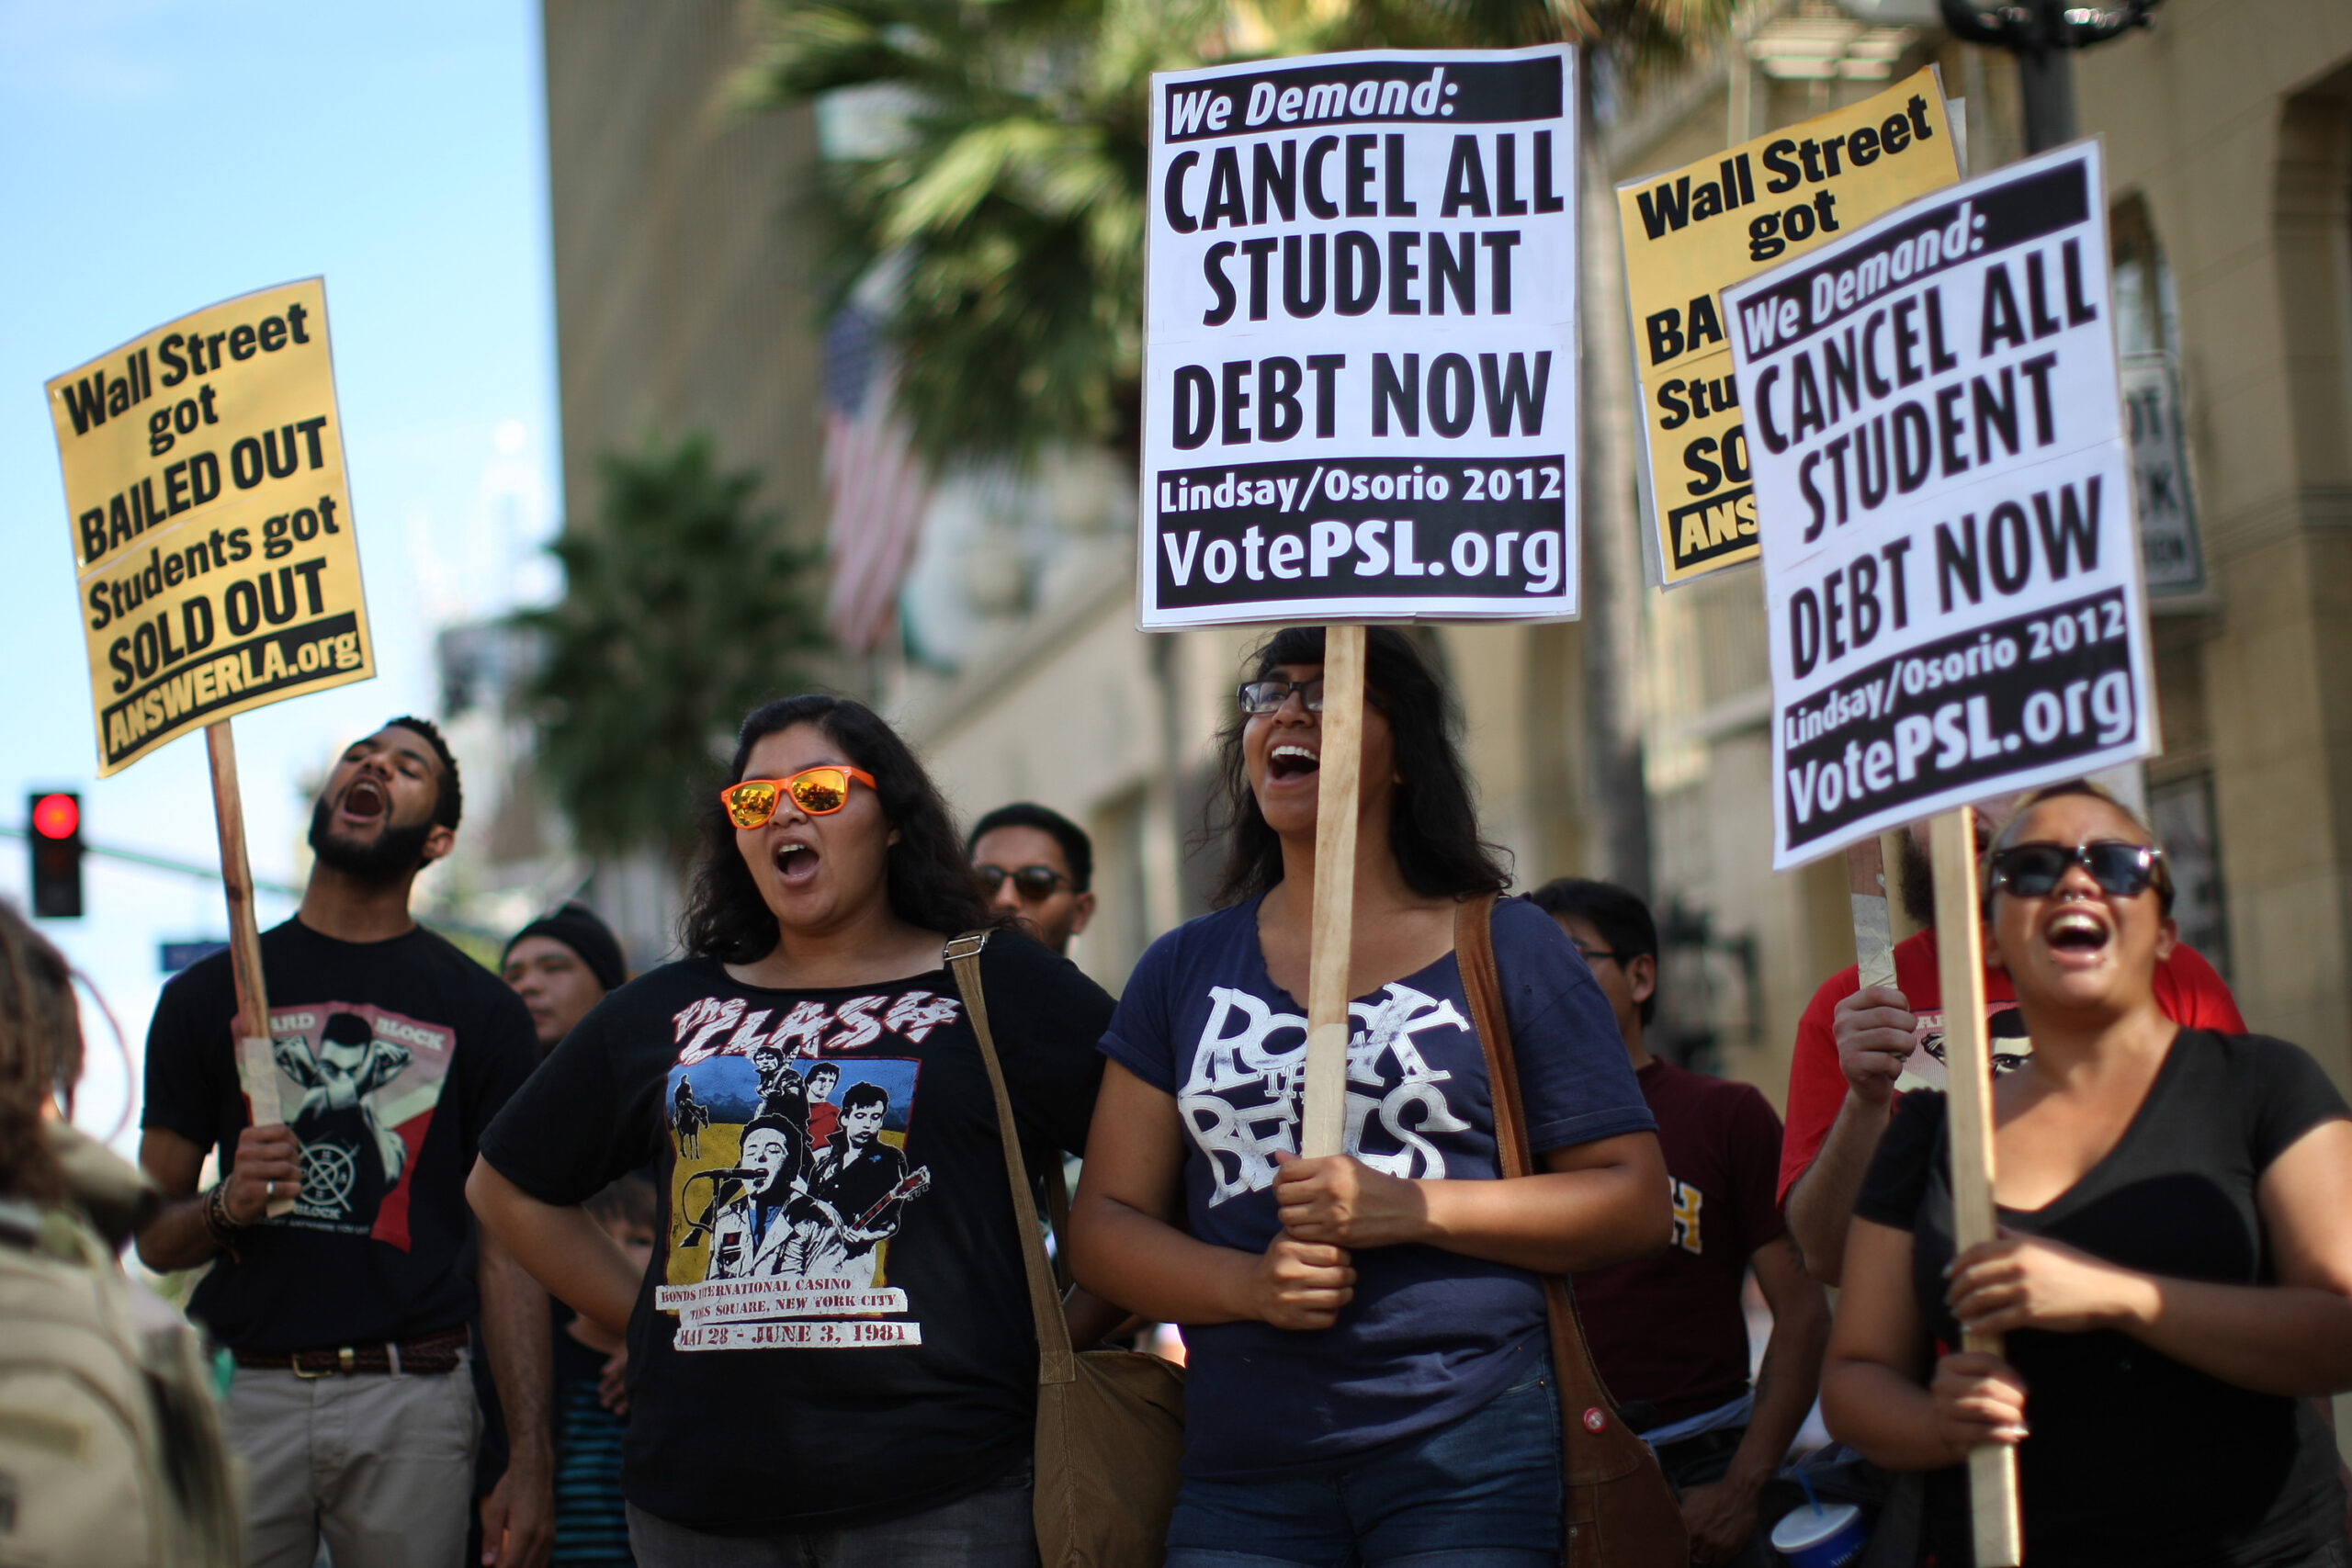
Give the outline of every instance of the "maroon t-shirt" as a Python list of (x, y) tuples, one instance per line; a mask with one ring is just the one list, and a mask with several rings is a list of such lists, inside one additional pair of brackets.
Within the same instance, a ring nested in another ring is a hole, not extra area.
[(1661, 1254), (1575, 1275), (1572, 1283), (1580, 1320), (1596, 1363), (1617, 1402), (1650, 1404), (1658, 1424), (1680, 1420), (1738, 1398), (1748, 1388), (1750, 1359), (1741, 1291), (1751, 1255), (1784, 1231), (1774, 1191), (1781, 1134), (1781, 1122), (1757, 1089), (1653, 1060), (1637, 1077), (1655, 1120), (1669, 1177), (1674, 1219), (1673, 1243)]

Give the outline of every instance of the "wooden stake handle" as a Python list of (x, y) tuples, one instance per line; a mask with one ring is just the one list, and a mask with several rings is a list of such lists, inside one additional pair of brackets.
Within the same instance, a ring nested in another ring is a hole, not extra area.
[(1300, 1152), (1309, 1158), (1343, 1153), (1353, 899), (1358, 835), (1366, 637), (1363, 626), (1330, 626), (1326, 632), (1317, 784), (1317, 825), (1311, 934), (1307, 1033)]
[[(1996, 1238), (1991, 1062), (1986, 1035), (1982, 933), (1973, 813), (1965, 807), (1936, 818), (1932, 837), (1951, 1169), (1955, 1249), (1960, 1251)], [(2023, 1554), (2014, 1449), (2006, 1445), (1989, 1443), (1972, 1450), (1969, 1461), (1975, 1562), (1979, 1568), (2018, 1568)], [(1999, 1355), (2001, 1336), (1970, 1331), (1963, 1335), (1964, 1349)]]
[[(279, 1124), (283, 1121), (256, 919), (232, 723), (226, 718), (205, 727), (230, 932), (230, 950), (237, 1006), (235, 1024), (240, 1077), (254, 1125)], [(272, 1200), (266, 1211), (273, 1217), (291, 1211), (296, 1200), (288, 1197)]]

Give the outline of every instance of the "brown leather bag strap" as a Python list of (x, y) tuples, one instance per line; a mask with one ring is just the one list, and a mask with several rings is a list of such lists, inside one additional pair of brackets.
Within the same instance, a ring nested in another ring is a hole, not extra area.
[[(1458, 906), (1455, 934), (1456, 957), (1474, 1025), (1486, 1056), (1500, 1167), (1506, 1179), (1535, 1173), (1514, 1053), (1492, 943), (1491, 922), (1496, 896), (1487, 894)], [(1571, 1297), (1562, 1279), (1546, 1275), (1543, 1280), (1565, 1434), (1584, 1433), (1585, 1437), (1564, 1442), (1571, 1486), (1607, 1481), (1627, 1473), (1640, 1459), (1609, 1451), (1616, 1444), (1598, 1445), (1589, 1440), (1612, 1427), (1630, 1439), (1590, 1357)]]
[(1039, 1383), (1072, 1383), (1078, 1376), (1073, 1348), (1025, 1169), (1013, 1111), (989, 1022), (978, 960), (990, 932), (983, 931), (958, 935), (947, 944), (944, 956), (965, 1004), (991, 1086), (1012, 1208), (1020, 1236), (1039, 1354)]

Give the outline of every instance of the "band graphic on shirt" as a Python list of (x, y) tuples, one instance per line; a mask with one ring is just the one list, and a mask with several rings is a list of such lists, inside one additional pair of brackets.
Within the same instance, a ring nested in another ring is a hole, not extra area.
[[(1273, 1184), (1275, 1152), (1295, 1153), (1305, 1066), (1306, 1018), (1279, 1010), (1245, 990), (1214, 986), (1209, 992), (1212, 1007), (1177, 1099), (1191, 1136), (1207, 1156), (1214, 1179), (1211, 1207)], [(1467, 1020), (1454, 1004), (1394, 981), (1371, 1002), (1352, 1002), (1343, 1148), (1373, 1168), (1400, 1178), (1445, 1177), (1445, 1158), (1428, 1135), (1472, 1131), (1472, 1126), (1445, 1098), (1452, 1072), (1432, 1068), (1414, 1040), (1426, 1030), (1448, 1029), (1476, 1041)]]
[(749, 1011), (742, 998), (704, 998), (674, 1015), (681, 1054), (665, 1079), (665, 1115), (674, 1152), (664, 1279), (655, 1304), (679, 1316), (673, 1342), (680, 1350), (912, 1345), (923, 1339), (904, 1290), (888, 1284), (887, 1258), (908, 1207), (929, 1192), (933, 1174), (905, 1153), (921, 1063), (905, 1057), (829, 1055), (862, 1049), (890, 1032), (917, 1043), (962, 1014), (959, 1001), (920, 991), (851, 998), (833, 1008), (804, 999), (766, 1030), (773, 1010)]
[[(1944, 1013), (1940, 1008), (1917, 1012), (1914, 1048), (1894, 1085), (1898, 1093), (1918, 1089), (1944, 1090), (1947, 1084)], [(1997, 1077), (2021, 1066), (2031, 1054), (2030, 1041), (2026, 1037), (2023, 1016), (2013, 1000), (1992, 1000), (1987, 1003), (1986, 1026), (1993, 1069)]]
[(455, 1031), (368, 1004), (327, 1001), (272, 1011), (270, 1026), (282, 1105), (293, 1108), (288, 1122), (301, 1146), (302, 1189), (293, 1210), (279, 1222), (294, 1227), (368, 1235), (405, 1251), (412, 1246), (408, 1220), (412, 1177), (455, 1055)]
[(1702, 1212), (1703, 1205), (1703, 1193), (1697, 1187), (1669, 1176), (1670, 1210), (1672, 1221), (1672, 1244), (1694, 1255), (1702, 1254)]

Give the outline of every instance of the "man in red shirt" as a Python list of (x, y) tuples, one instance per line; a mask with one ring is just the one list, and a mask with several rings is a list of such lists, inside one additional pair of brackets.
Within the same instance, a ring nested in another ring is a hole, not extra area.
[[(1655, 1014), (1657, 946), (1653, 919), (1638, 897), (1611, 884), (1561, 878), (1532, 896), (1566, 931), (1611, 1002), (1627, 1054), (1657, 1126), (1672, 1189), (1673, 1243), (1660, 1255), (1575, 1275), (1572, 1283), (1585, 1336), (1609, 1390), (1656, 1450), (1680, 1498), (1695, 1563), (1757, 1568), (1772, 1561), (1758, 1526), (1761, 1488), (1781, 1466), (1815, 1399), (1830, 1325), (1826, 1293), (1804, 1271), (1774, 1202), (1773, 1174), (1781, 1134), (1778, 1119), (1755, 1088), (1688, 1071), (1649, 1055), (1643, 1030)], [(1751, 1267), (1774, 1317), (1753, 1390), (1743, 1284)]]
[[(1778, 1195), (1809, 1274), (1825, 1284), (1838, 1283), (1853, 1205), (1900, 1090), (1944, 1087), (1943, 1024), (1927, 820), (1904, 829), (1902, 889), (1905, 910), (1924, 930), (1894, 945), (1895, 986), (1860, 988), (1857, 966), (1849, 965), (1822, 985), (1800, 1020), (1792, 1064)], [(2225, 984), (2207, 961), (2185, 945), (2177, 945), (2154, 976), (2157, 998), (2166, 1015), (2184, 1026), (2241, 1034), (2247, 1029)], [(1988, 968), (1984, 974), (1988, 1034), (1996, 1073), (2016, 1066), (2028, 1053), (2007, 973)], [(1978, 843), (1988, 843), (2015, 811), (2019, 796), (2008, 794), (1974, 807)]]

